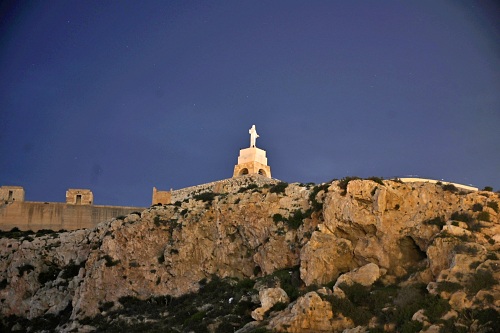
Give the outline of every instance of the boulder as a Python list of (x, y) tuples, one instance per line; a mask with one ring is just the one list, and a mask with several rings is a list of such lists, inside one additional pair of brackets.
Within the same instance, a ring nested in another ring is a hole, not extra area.
[(380, 269), (377, 265), (373, 263), (369, 263), (369, 264), (353, 270), (347, 273), (341, 275), (337, 280), (334, 287), (338, 287), (342, 284), (352, 285), (352, 284), (356, 283), (360, 284), (364, 286), (371, 286), (381, 275)]
[(302, 249), (300, 255), (301, 264), (300, 269), (300, 276), (306, 285), (315, 284), (325, 284), (337, 278), (343, 272), (348, 271), (356, 265), (353, 261), (353, 249), (350, 241), (333, 235), (317, 232), (313, 232), (311, 239)]
[(310, 292), (298, 298), (294, 305), (281, 312), (269, 320), (268, 328), (273, 331), (280, 332), (288, 332), (292, 333), (307, 332), (340, 332), (345, 329), (354, 327), (352, 320), (339, 314), (334, 314), (330, 303), (322, 300), (320, 296), (315, 292)]
[(289, 297), (283, 289), (279, 288), (269, 288), (259, 291), (259, 298), (262, 306), (254, 310), (251, 314), (252, 318), (258, 321), (262, 321), (264, 317), (264, 314), (276, 304), (279, 303), (289, 303)]

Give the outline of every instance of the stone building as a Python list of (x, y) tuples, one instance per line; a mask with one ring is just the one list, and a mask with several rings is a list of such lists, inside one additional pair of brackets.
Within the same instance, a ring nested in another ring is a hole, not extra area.
[(66, 204), (83, 205), (92, 205), (93, 203), (93, 193), (88, 189), (68, 189), (66, 192)]
[(14, 201), (19, 202), (24, 202), (25, 198), (25, 192), (22, 186), (1, 186), (0, 189), (0, 201), (7, 203), (14, 202)]

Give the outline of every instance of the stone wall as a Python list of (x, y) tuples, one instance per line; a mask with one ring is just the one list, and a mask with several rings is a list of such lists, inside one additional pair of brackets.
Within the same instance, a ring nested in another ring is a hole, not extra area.
[(8, 231), (15, 227), (21, 230), (31, 230), (36, 231), (42, 229), (49, 229), (58, 231), (62, 229), (71, 230), (94, 227), (99, 223), (121, 215), (126, 215), (135, 211), (140, 212), (146, 208), (140, 207), (132, 207), (80, 205), (61, 203), (25, 202), (12, 202), (7, 204), (0, 204), (0, 230)]
[[(121, 215), (125, 215), (135, 212), (140, 212), (146, 208), (142, 207), (102, 206), (92, 205), (93, 197), (91, 190), (71, 189), (66, 192), (67, 203), (24, 202), (24, 191), (20, 186), (15, 188), (14, 195), (21, 194), (15, 191), (19, 188), (22, 193), (22, 198), (10, 201), (6, 200), (0, 201), (0, 230), (8, 231), (15, 227), (21, 230), (31, 230), (36, 231), (41, 229), (60, 230), (73, 230), (85, 228), (91, 228), (102, 222), (106, 221)], [(196, 195), (207, 192), (223, 193), (236, 192), (241, 188), (254, 184), (258, 186), (273, 185), (280, 181), (259, 175), (246, 175), (181, 189), (168, 191), (159, 191), (154, 187), (153, 192), (153, 204), (171, 204), (177, 201), (181, 202)], [(0, 194), (8, 196), (14, 187), (2, 187)]]
[(467, 190), (472, 191), (476, 191), (480, 190), (476, 187), (461, 184), (442, 181), (432, 179), (420, 178), (397, 178), (400, 180), (405, 183), (419, 182), (426, 183), (433, 183), (431, 184), (441, 183), (445, 185), (450, 184), (448, 185), (453, 185), (458, 188)]
[[(200, 185), (185, 188), (177, 190), (165, 191), (159, 191), (154, 188), (153, 193), (153, 204), (158, 203), (166, 204), (170, 203), (181, 202), (194, 196), (203, 193), (208, 192), (223, 193), (236, 192), (241, 188), (253, 184), (260, 186), (268, 184), (272, 185), (278, 183), (278, 180), (259, 175), (243, 175), (245, 176), (240, 176), (217, 181)], [(163, 202), (159, 199), (163, 197), (165, 202)], [(170, 201), (166, 201), (169, 195), (170, 197)]]

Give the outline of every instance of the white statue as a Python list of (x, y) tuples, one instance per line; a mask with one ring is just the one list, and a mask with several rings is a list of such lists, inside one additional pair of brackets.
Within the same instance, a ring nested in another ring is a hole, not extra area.
[(256, 125), (252, 125), (252, 127), (249, 131), (250, 137), (250, 147), (256, 147), (256, 139), (260, 136), (257, 133), (255, 126)]

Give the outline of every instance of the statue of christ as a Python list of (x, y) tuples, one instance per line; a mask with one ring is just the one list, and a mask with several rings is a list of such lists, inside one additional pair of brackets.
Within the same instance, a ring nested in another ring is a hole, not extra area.
[(260, 136), (257, 133), (255, 126), (256, 125), (252, 125), (252, 127), (249, 131), (250, 137), (250, 147), (252, 148), (256, 147), (256, 139)]

